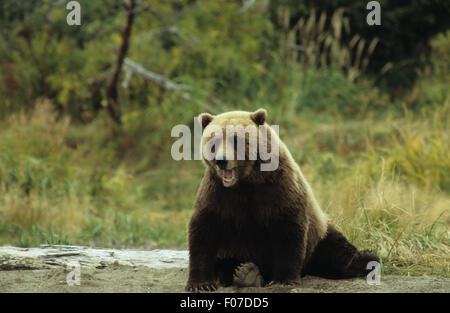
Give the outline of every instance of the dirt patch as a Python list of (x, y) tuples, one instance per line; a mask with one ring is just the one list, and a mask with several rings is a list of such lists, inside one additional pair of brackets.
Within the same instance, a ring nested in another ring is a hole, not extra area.
[[(74, 246), (42, 246), (37, 248), (0, 247), (0, 292), (110, 292), (167, 293), (184, 292), (184, 287), (187, 280), (187, 251), (161, 250), (129, 250), (103, 249)], [(308, 276), (303, 278), (298, 285), (292, 286), (248, 287), (235, 287), (219, 288), (217, 292), (293, 292), (297, 293), (344, 292), (366, 292), (370, 293), (389, 292), (408, 292), (425, 293), (450, 292), (450, 278), (429, 276), (387, 276), (381, 275), (381, 285), (369, 285), (365, 279), (331, 280)], [(67, 276), (74, 270), (66, 265), (74, 262), (80, 264), (80, 285), (70, 286), (67, 281)]]
[[(0, 292), (7, 292), (130, 292), (149, 293), (158, 292), (163, 293), (184, 292), (184, 286), (187, 279), (187, 269), (153, 269), (141, 266), (137, 267), (113, 265), (101, 269), (81, 268), (80, 286), (69, 286), (66, 280), (69, 270), (62, 268), (35, 270), (20, 270), (0, 271)], [(241, 288), (235, 287), (219, 288), (217, 292), (310, 292), (314, 293), (321, 292), (410, 292), (430, 293), (450, 291), (450, 279), (430, 276), (411, 277), (397, 276), (386, 276), (381, 278), (381, 285), (377, 286), (368, 285), (364, 279), (339, 280), (330, 280), (307, 276), (301, 282), (298, 286), (274, 286), (263, 288)]]

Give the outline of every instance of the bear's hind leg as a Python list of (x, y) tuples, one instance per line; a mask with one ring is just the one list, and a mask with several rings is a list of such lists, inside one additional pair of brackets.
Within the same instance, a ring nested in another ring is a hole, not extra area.
[(369, 251), (359, 251), (345, 238), (343, 234), (338, 231), (331, 225), (329, 224), (326, 237), (321, 240), (316, 247), (303, 272), (302, 275), (310, 275), (333, 279), (340, 279), (365, 276), (372, 270), (366, 270), (367, 264), (371, 261), (375, 261), (379, 262), (379, 258), (373, 253)]
[(249, 263), (244, 263), (238, 266), (235, 271), (233, 281), (235, 285), (242, 287), (262, 287), (264, 284), (263, 278), (260, 272), (258, 267), (252, 262), (247, 262)]

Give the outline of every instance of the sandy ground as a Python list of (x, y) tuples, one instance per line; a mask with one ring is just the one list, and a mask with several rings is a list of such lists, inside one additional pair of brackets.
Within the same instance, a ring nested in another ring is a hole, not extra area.
[[(187, 270), (183, 268), (161, 269), (154, 269), (142, 266), (135, 267), (115, 264), (100, 268), (80, 268), (80, 285), (68, 286), (66, 278), (70, 271), (61, 267), (49, 269), (5, 270), (0, 271), (0, 292), (62, 292), (66, 293), (79, 292), (107, 292), (169, 293), (178, 292), (184, 292), (184, 286), (187, 279)], [(329, 280), (306, 276), (298, 286), (285, 287), (281, 286), (275, 286), (263, 288), (241, 288), (235, 287), (219, 288), (218, 292), (296, 292), (301, 293), (306, 292), (310, 293), (327, 292), (366, 292), (370, 293), (391, 292), (414, 292), (425, 293), (450, 292), (450, 278), (423, 276), (416, 277), (394, 276), (381, 276), (381, 286), (368, 285), (365, 279), (337, 280)]]
[[(120, 292), (153, 293), (174, 293), (183, 292), (187, 279), (188, 252), (184, 250), (143, 250), (95, 248), (80, 246), (54, 245), (44, 245), (34, 248), (21, 248), (9, 246), (0, 246), (0, 292), (62, 292), (66, 293), (79, 292), (97, 293)], [(217, 292), (295, 292), (299, 293), (342, 292), (365, 292), (369, 293), (390, 292), (408, 292), (425, 293), (450, 292), (450, 278), (427, 276), (387, 276), (381, 275), (381, 285), (369, 285), (365, 279), (330, 280), (314, 277), (304, 277), (297, 286), (282, 286), (278, 285), (262, 288), (253, 287), (241, 288), (235, 287), (219, 288)], [(68, 285), (67, 277), (73, 277), (74, 269), (68, 265), (75, 264), (79, 265), (80, 285)]]

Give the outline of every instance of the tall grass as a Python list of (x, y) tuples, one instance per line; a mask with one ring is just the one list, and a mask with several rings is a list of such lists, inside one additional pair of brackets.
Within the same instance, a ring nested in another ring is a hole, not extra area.
[(348, 17), (344, 16), (344, 8), (336, 9), (329, 18), (325, 11), (318, 15), (314, 10), (310, 12), (309, 17), (301, 17), (294, 26), (290, 29), (290, 11), (286, 8), (282, 15), (283, 24), (286, 31), (286, 35), (281, 46), (286, 48), (286, 54), (292, 60), (298, 61), (302, 64), (309, 67), (334, 68), (338, 68), (342, 69), (350, 80), (354, 80), (367, 68), (371, 56), (377, 45), (379, 39), (375, 38), (368, 42), (358, 34), (352, 34)]
[[(185, 191), (186, 182), (182, 183), (172, 180), (166, 180), (168, 171), (174, 175), (180, 172), (169, 168), (161, 171), (147, 171), (137, 178), (133, 174), (134, 169), (116, 163), (121, 147), (110, 143), (107, 120), (100, 119), (97, 124), (89, 126), (70, 126), (70, 121), (66, 118), (58, 118), (51, 104), (46, 100), (37, 102), (35, 110), (30, 113), (16, 113), (0, 125), (0, 242), (24, 246), (36, 245), (44, 243), (74, 243), (113, 246), (181, 246), (185, 239), (185, 223), (188, 218), (186, 212), (181, 211), (180, 200), (171, 193), (175, 191)], [(195, 191), (195, 185), (186, 190)]]
[(401, 118), (378, 120), (369, 118), (358, 122), (316, 125), (312, 122), (302, 121), (297, 134), (289, 132), (285, 135), (293, 153), (300, 161), (306, 176), (312, 180), (312, 184), (319, 201), (332, 219), (357, 246), (376, 250), (384, 260), (386, 273), (432, 273), (444, 275), (449, 274), (450, 248), (449, 214), (450, 204), (450, 131), (448, 127), (450, 106), (448, 101), (432, 115), (424, 115), (412, 118), (409, 114)]

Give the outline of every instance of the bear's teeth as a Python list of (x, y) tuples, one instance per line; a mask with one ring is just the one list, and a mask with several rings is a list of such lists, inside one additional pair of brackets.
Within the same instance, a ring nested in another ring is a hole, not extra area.
[(232, 185), (235, 179), (236, 174), (236, 170), (234, 168), (230, 170), (222, 170), (222, 175), (223, 183), (225, 187), (228, 187)]

